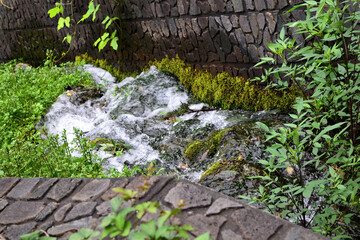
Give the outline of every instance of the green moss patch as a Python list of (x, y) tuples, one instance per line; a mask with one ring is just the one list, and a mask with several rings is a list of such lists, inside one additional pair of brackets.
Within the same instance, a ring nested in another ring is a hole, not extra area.
[(242, 77), (231, 77), (227, 72), (220, 73), (215, 76), (208, 72), (194, 69), (177, 57), (172, 59), (165, 58), (160, 61), (154, 61), (149, 63), (154, 65), (160, 70), (164, 72), (177, 77), (180, 81), (180, 83), (193, 92), (194, 96), (199, 100), (208, 104), (226, 109), (240, 109), (256, 111), (264, 110), (277, 109), (288, 111), (295, 102), (296, 97), (301, 96), (301, 92), (294, 87), (290, 87), (290, 89), (286, 91), (277, 91), (268, 89), (266, 90), (248, 79), (246, 80)]

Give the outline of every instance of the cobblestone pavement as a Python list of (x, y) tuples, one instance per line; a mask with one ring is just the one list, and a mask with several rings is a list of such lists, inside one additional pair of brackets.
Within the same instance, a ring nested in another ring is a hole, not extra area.
[[(135, 190), (144, 185), (145, 181), (150, 184), (149, 191), (141, 193), (140, 202), (149, 201), (158, 201), (164, 210), (177, 207), (181, 199), (185, 203), (180, 214), (176, 215), (174, 221), (180, 224), (189, 224), (195, 227), (191, 233), (194, 237), (208, 231), (214, 239), (231, 240), (260, 240), (264, 239), (283, 240), (307, 239), (315, 240), (326, 239), (311, 231), (278, 218), (251, 207), (244, 205), (239, 201), (207, 188), (185, 180), (177, 180), (173, 178), (156, 176), (148, 179), (144, 177), (130, 178), (98, 179), (60, 179), (30, 178), (26, 179), (14, 178), (0, 178), (0, 239), (18, 239), (22, 235), (40, 229), (59, 239), (67, 239), (75, 231), (84, 227), (93, 228), (100, 224), (102, 218), (111, 212), (110, 201), (117, 194), (110, 189), (118, 187)], [(145, 220), (154, 216), (144, 216)]]

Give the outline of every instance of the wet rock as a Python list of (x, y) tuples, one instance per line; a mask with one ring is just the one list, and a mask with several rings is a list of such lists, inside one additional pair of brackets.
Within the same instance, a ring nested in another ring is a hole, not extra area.
[(72, 207), (72, 203), (67, 203), (67, 204), (58, 209), (55, 213), (54, 216), (55, 221), (59, 222), (63, 221), (63, 220), (65, 217), (67, 213)]
[(240, 0), (232, 0), (233, 5), (235, 13), (236, 12), (243, 12), (244, 10), (242, 3), (242, 1)]
[(94, 87), (85, 88), (81, 87), (77, 87), (72, 90), (66, 93), (70, 98), (70, 102), (77, 106), (81, 104), (83, 104), (87, 101), (91, 99), (94, 99), (102, 97), (104, 93), (100, 88)]
[[(40, 179), (41, 178), (32, 178), (28, 179), (22, 179), (7, 195), (8, 198), (13, 199), (21, 199), (25, 197), (32, 192), (36, 185), (39, 183)], [(14, 183), (15, 181), (11, 182)]]

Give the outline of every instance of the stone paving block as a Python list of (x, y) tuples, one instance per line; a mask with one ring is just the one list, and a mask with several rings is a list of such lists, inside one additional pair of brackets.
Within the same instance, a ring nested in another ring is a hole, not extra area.
[(0, 214), (0, 224), (17, 224), (34, 219), (42, 210), (43, 209), (45, 204), (42, 202), (32, 202), (20, 201), (16, 201), (4, 209)]
[(106, 191), (107, 191), (110, 185), (110, 179), (95, 179), (85, 185), (79, 192), (75, 194), (72, 198), (73, 201), (88, 201), (96, 198), (101, 195)]
[(4, 235), (5, 236), (7, 240), (19, 240), (21, 235), (23, 235), (32, 232), (34, 229), (36, 225), (36, 222), (31, 222), (27, 223), (19, 225), (12, 225), (5, 230)]
[(48, 217), (58, 206), (58, 204), (54, 202), (52, 202), (48, 204), (47, 205), (35, 218), (36, 221), (42, 221)]
[(1, 200), (0, 201), (0, 212), (8, 205), (8, 201), (5, 199)]
[(244, 10), (243, 5), (241, 0), (232, 0), (232, 5), (233, 3), (234, 10), (236, 13), (241, 12), (245, 11)]
[(33, 200), (42, 198), (47, 191), (59, 180), (55, 178), (51, 178), (53, 179), (48, 179), (46, 180), (30, 193), (26, 196), (26, 199)]
[(124, 188), (128, 183), (129, 182), (127, 178), (120, 178), (120, 179), (116, 181), (111, 185), (110, 189), (107, 190), (101, 197), (101, 199), (105, 201), (109, 200), (118, 195), (119, 194), (115, 192), (111, 189), (119, 187)]
[(32, 192), (36, 185), (40, 180), (40, 178), (24, 178), (7, 194), (7, 197), (11, 199), (21, 199), (25, 196)]
[(236, 233), (229, 229), (226, 229), (221, 231), (221, 235), (223, 240), (232, 240), (230, 239), (237, 240), (243, 240), (242, 236)]
[(182, 209), (187, 209), (195, 207), (201, 207), (208, 206), (210, 205), (212, 201), (212, 197), (205, 192), (203, 191), (199, 188), (192, 184), (187, 183), (179, 182), (175, 187), (171, 189), (165, 197), (164, 200), (165, 202), (170, 203), (175, 209), (181, 202), (187, 205), (182, 207), (180, 208)]
[(63, 220), (65, 217), (67, 213), (72, 207), (72, 203), (69, 203), (65, 205), (60, 208), (55, 212), (54, 217), (55, 221), (59, 222)]
[(93, 214), (94, 211), (97, 204), (96, 202), (82, 202), (75, 205), (66, 216), (64, 220), (64, 222), (66, 222), (83, 217), (89, 216)]
[(219, 231), (221, 227), (227, 220), (225, 217), (221, 216), (216, 216), (206, 217), (200, 214), (196, 214), (196, 215), (188, 217), (186, 220), (186, 224), (188, 224), (194, 227), (194, 230), (190, 231), (196, 236), (197, 236), (210, 231), (210, 235), (213, 239), (217, 239)]
[(94, 229), (96, 227), (97, 223), (97, 218), (89, 217), (85, 218), (84, 218), (74, 221), (58, 225), (52, 227), (47, 231), (48, 233), (49, 234), (53, 236), (60, 236), (65, 233), (71, 231), (75, 230), (79, 230), (82, 228), (90, 228)]
[[(155, 176), (148, 178), (144, 176), (139, 176), (141, 177), (134, 178), (126, 187), (126, 189), (129, 189), (133, 191), (139, 191), (140, 195), (139, 196), (140, 198), (144, 197), (147, 193), (151, 191), (150, 189), (162, 178), (158, 176)], [(148, 190), (149, 191), (142, 191), (143, 188), (146, 182)]]
[(240, 203), (235, 201), (230, 200), (227, 198), (219, 198), (210, 206), (205, 214), (207, 216), (214, 214), (217, 214), (224, 210), (232, 208), (241, 208), (245, 207)]
[(2, 197), (10, 191), (13, 186), (20, 181), (20, 178), (0, 178), (0, 198)]
[(47, 195), (47, 198), (57, 201), (57, 202), (61, 200), (72, 193), (75, 189), (81, 182), (83, 180), (79, 179), (74, 179), (62, 178), (64, 179), (60, 179), (57, 183), (50, 191)]
[(241, 232), (243, 237), (246, 239), (266, 240), (273, 236), (283, 224), (280, 219), (278, 219), (271, 215), (263, 212), (259, 210), (249, 208), (245, 208), (240, 210), (236, 210), (231, 216), (232, 219), (236, 224), (239, 228)]
[(287, 233), (284, 239), (285, 240), (310, 240), (308, 239), (315, 240), (321, 240), (330, 239), (320, 235), (314, 234), (311, 230), (303, 228), (299, 226), (295, 226), (295, 224)]

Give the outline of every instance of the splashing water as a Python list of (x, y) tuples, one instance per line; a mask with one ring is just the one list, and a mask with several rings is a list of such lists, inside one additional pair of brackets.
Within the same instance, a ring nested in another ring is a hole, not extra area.
[[(170, 172), (175, 172), (193, 180), (198, 180), (207, 166), (194, 169), (188, 166), (184, 168), (185, 161), (183, 154), (188, 144), (199, 137), (208, 135), (210, 131), (222, 129), (233, 126), (242, 122), (271, 119), (276, 112), (265, 111), (256, 113), (241, 111), (226, 111), (214, 109), (203, 111), (201, 110), (209, 106), (195, 101), (190, 94), (175, 78), (167, 76), (152, 66), (149, 71), (142, 73), (135, 78), (129, 77), (119, 83), (105, 70), (89, 65), (84, 65), (84, 70), (90, 73), (97, 85), (101, 86), (104, 91), (103, 97), (88, 100), (83, 103), (77, 103), (71, 100), (72, 94), (77, 94), (69, 91), (60, 96), (49, 110), (44, 119), (44, 123), (50, 134), (61, 134), (65, 128), (69, 142), (74, 139), (73, 127), (81, 130), (92, 140), (99, 138), (105, 138), (111, 140), (124, 142), (133, 148), (116, 157), (111, 154), (100, 150), (96, 153), (102, 158), (106, 159), (109, 167), (115, 167), (121, 171), (125, 163), (129, 165), (137, 165), (152, 161), (158, 162)], [(188, 111), (174, 119), (165, 119), (164, 114), (181, 108), (185, 103), (188, 107)]]

